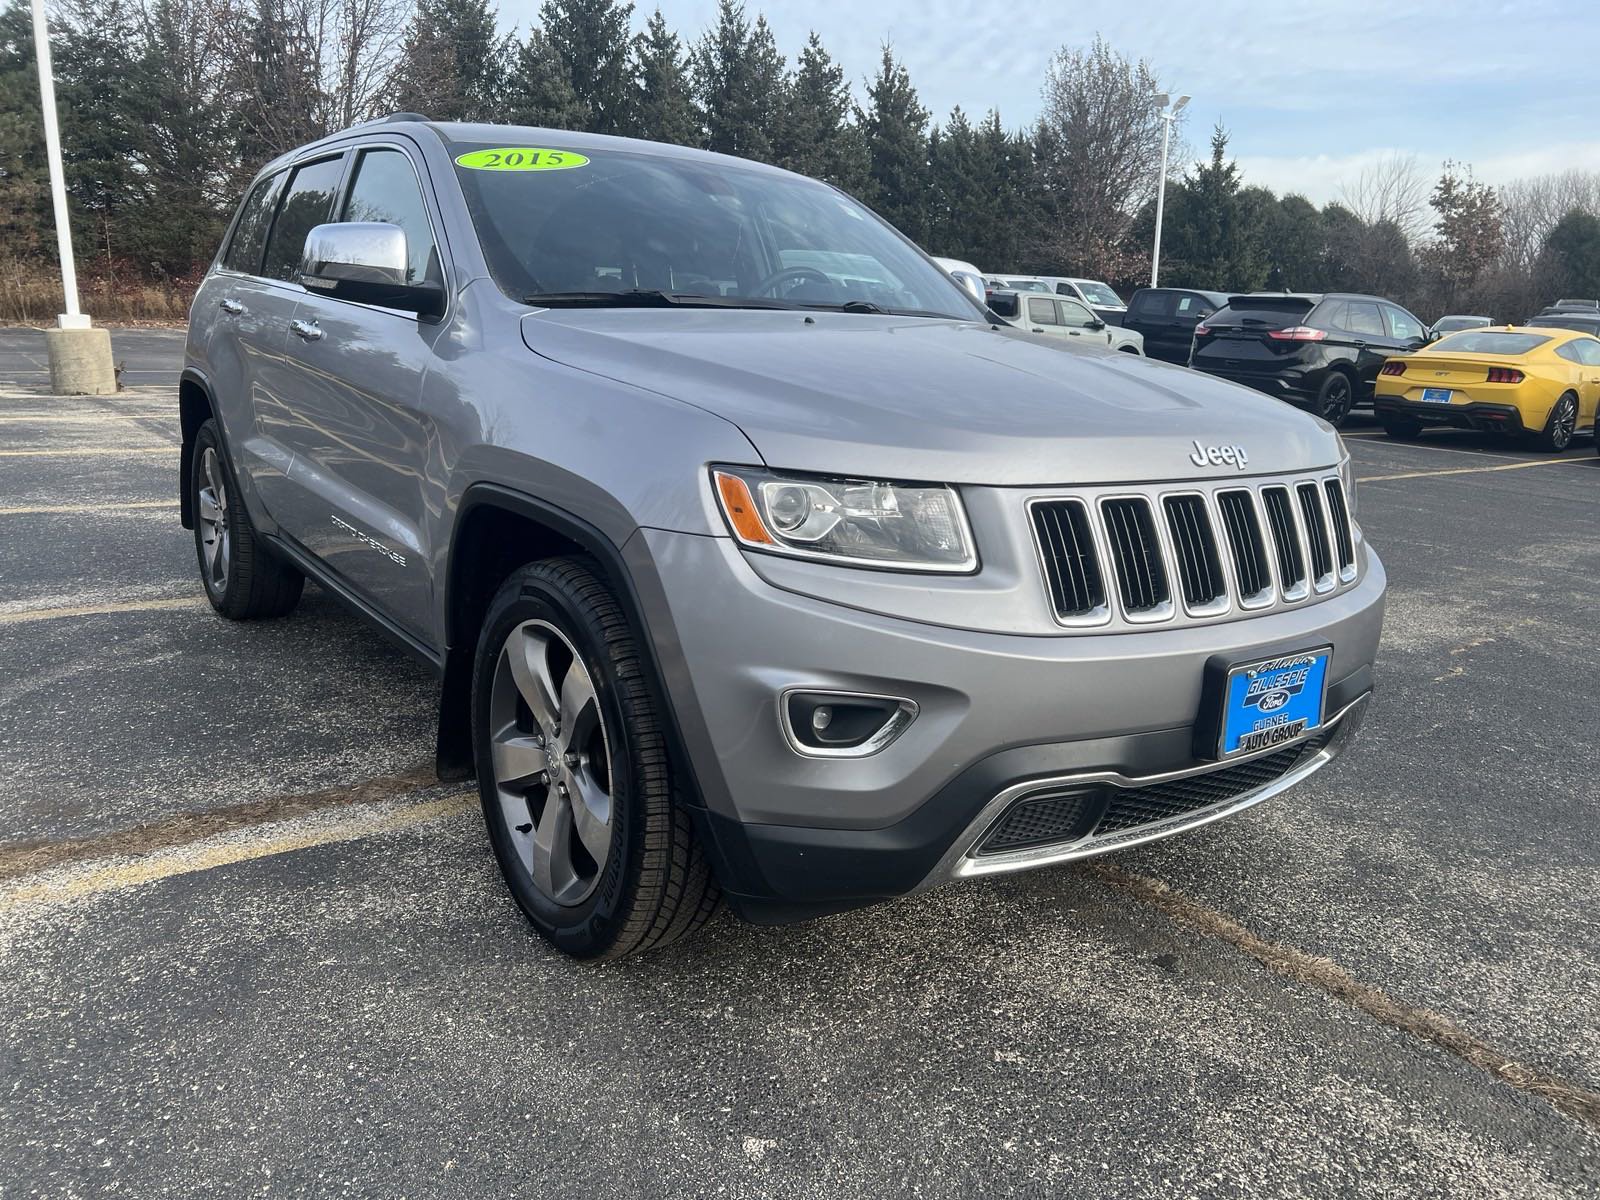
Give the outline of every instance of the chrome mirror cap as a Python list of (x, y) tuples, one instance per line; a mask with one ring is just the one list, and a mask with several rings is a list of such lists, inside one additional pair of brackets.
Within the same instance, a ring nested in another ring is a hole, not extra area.
[(300, 268), (301, 280), (306, 286), (326, 290), (332, 285), (345, 281), (404, 286), (408, 283), (408, 250), (405, 232), (395, 224), (376, 222), (324, 223), (312, 228), (307, 236)]

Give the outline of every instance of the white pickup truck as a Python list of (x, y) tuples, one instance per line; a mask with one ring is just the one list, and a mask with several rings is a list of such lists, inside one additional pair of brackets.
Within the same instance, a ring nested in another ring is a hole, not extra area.
[(1115, 350), (1144, 355), (1143, 336), (1138, 332), (1107, 323), (1083, 304), (1067, 297), (1040, 292), (1003, 290), (988, 293), (987, 301), (991, 310), (1011, 324), (1034, 334), (1079, 340), (1093, 344), (1105, 345)]

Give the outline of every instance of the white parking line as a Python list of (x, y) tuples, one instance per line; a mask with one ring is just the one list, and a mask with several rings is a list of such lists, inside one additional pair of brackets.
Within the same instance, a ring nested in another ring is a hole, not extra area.
[(1346, 441), (1357, 440), (1369, 440), (1387, 442), (1396, 450), (1415, 449), (1457, 454), (1469, 454), (1518, 461), (1514, 455), (1498, 452), (1454, 447), (1418, 442), (1398, 442), (1388, 438), (1384, 435), (1363, 435), (1341, 435)]

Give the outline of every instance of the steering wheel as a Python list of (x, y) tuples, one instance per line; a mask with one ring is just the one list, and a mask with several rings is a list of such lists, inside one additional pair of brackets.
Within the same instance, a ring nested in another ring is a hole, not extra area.
[(777, 299), (776, 287), (783, 282), (809, 280), (819, 282), (834, 293), (837, 289), (832, 279), (820, 270), (807, 266), (796, 266), (782, 269), (768, 276), (753, 289), (753, 294), (758, 296), (768, 294)]

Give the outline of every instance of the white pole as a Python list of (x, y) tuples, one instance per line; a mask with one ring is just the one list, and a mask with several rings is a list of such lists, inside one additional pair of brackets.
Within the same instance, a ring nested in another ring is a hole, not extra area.
[[(1158, 182), (1158, 191), (1150, 288), (1157, 288), (1159, 270), (1164, 203), (1164, 192), (1168, 166), (1168, 154), (1169, 138), (1174, 118), (1173, 111), (1164, 109), (1162, 114), (1163, 132), (1160, 176)], [(42, 0), (33, 0), (37, 4)]]
[(44, 0), (32, 0), (32, 17), (45, 137), (65, 305), (65, 312), (58, 317), (59, 328), (87, 328), (90, 324), (89, 318), (80, 312), (65, 187)]

